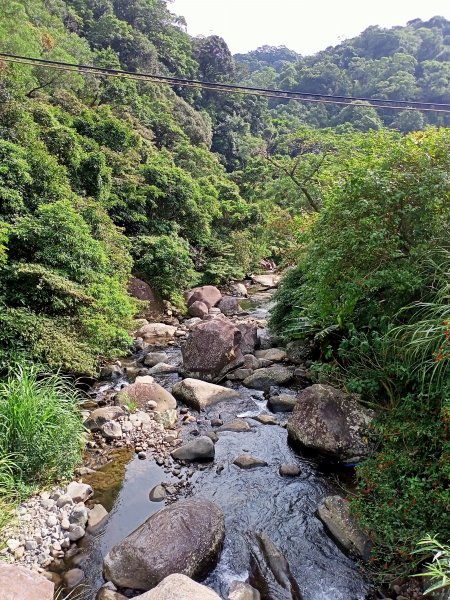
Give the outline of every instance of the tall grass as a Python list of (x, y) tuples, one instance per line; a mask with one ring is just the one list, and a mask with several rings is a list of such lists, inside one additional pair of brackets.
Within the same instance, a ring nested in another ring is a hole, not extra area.
[(432, 280), (427, 299), (405, 308), (402, 312), (408, 316), (408, 323), (392, 330), (389, 335), (394, 344), (398, 348), (403, 359), (403, 365), (420, 384), (424, 393), (442, 392), (450, 386), (450, 250), (441, 250), (437, 256), (427, 260), (425, 268), (432, 271)]
[(71, 475), (74, 467), (81, 460), (83, 444), (83, 428), (81, 416), (78, 407), (79, 397), (77, 391), (66, 379), (54, 374), (42, 375), (36, 367), (22, 365), (12, 369), (5, 380), (0, 383), (0, 498), (14, 500), (31, 488)]

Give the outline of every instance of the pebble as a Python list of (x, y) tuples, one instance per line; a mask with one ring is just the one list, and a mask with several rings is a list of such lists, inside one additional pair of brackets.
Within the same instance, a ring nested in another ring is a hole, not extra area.
[(138, 458), (141, 460), (145, 460), (147, 457), (146, 453), (144, 451), (140, 451), (138, 454)]

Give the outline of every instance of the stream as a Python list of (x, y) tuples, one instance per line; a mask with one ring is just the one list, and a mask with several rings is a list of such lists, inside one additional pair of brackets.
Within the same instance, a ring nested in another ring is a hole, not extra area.
[[(215, 460), (211, 463), (180, 467), (181, 474), (175, 476), (168, 466), (158, 465), (154, 459), (140, 460), (134, 453), (119, 450), (115, 459), (99, 469), (89, 482), (95, 489), (95, 501), (103, 504), (110, 514), (106, 527), (96, 535), (87, 535), (80, 545), (81, 551), (73, 560), (72, 566), (79, 566), (85, 571), (88, 589), (85, 600), (94, 600), (98, 589), (105, 583), (102, 574), (102, 560), (109, 550), (153, 514), (165, 506), (165, 502), (150, 502), (149, 491), (160, 482), (178, 483), (182, 478), (188, 482), (177, 497), (201, 496), (212, 500), (221, 507), (225, 515), (226, 532), (224, 545), (218, 564), (204, 582), (226, 600), (231, 581), (246, 581), (248, 576), (249, 554), (245, 536), (249, 531), (266, 533), (284, 554), (297, 581), (304, 600), (363, 600), (369, 597), (371, 586), (358, 565), (343, 553), (325, 532), (322, 523), (314, 516), (318, 506), (329, 493), (339, 493), (335, 480), (321, 470), (312, 459), (303, 457), (288, 445), (285, 423), (289, 414), (277, 413), (278, 425), (261, 424), (253, 418), (262, 413), (272, 414), (267, 408), (263, 392), (248, 389), (234, 382), (232, 388), (239, 391), (240, 399), (220, 403), (210, 407), (199, 415), (196, 422), (182, 426), (181, 436), (186, 441), (211, 429), (210, 420), (219, 418), (225, 423), (238, 417), (245, 418), (252, 428), (247, 432), (220, 432), (215, 448)], [(269, 466), (249, 470), (241, 469), (233, 464), (234, 459), (245, 451), (265, 460)], [(262, 295), (254, 297), (251, 315), (264, 319), (271, 306), (270, 299)], [(278, 473), (281, 463), (296, 464), (302, 469), (298, 477), (283, 477)], [(158, 382), (169, 390), (179, 376), (173, 375), (155, 375)], [(174, 364), (181, 361), (181, 351), (177, 348), (169, 348), (170, 360)]]

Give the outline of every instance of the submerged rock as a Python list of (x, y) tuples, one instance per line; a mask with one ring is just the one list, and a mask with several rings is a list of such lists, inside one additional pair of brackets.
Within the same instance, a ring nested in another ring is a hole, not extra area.
[(327, 497), (317, 511), (317, 515), (324, 525), (330, 536), (347, 552), (364, 560), (368, 560), (372, 545), (370, 540), (361, 530), (351, 515), (348, 501), (338, 495)]
[(198, 411), (216, 403), (227, 400), (231, 400), (239, 397), (239, 393), (234, 390), (197, 379), (187, 378), (173, 386), (172, 392), (175, 397), (183, 401), (184, 403)]
[(249, 533), (248, 538), (250, 550), (250, 574), (249, 581), (251, 585), (260, 591), (262, 600), (303, 600), (298, 585), (291, 572), (288, 562), (284, 556), (268, 536), (263, 533)]
[(183, 445), (171, 452), (171, 456), (175, 459), (180, 460), (192, 461), (201, 460), (210, 460), (214, 458), (215, 454), (215, 448), (212, 439), (208, 436), (200, 436), (194, 440)]
[(366, 430), (372, 418), (372, 413), (359, 405), (353, 397), (336, 388), (326, 385), (315, 384), (300, 392), (297, 403), (288, 421), (287, 427), (289, 438), (309, 450), (315, 451), (323, 456), (345, 463), (357, 462), (368, 455), (371, 449)]
[(13, 565), (0, 562), (0, 594), (1, 600), (53, 600), (54, 588), (54, 584), (47, 579), (37, 573), (19, 565)]
[(289, 464), (285, 463), (281, 465), (280, 464), (279, 472), (281, 476), (288, 477), (293, 477), (297, 476), (301, 473), (301, 469), (298, 465), (294, 464)]
[(259, 467), (264, 467), (268, 465), (266, 461), (260, 458), (253, 456), (249, 454), (242, 454), (236, 458), (232, 463), (242, 469), (251, 469)]
[(251, 431), (251, 427), (246, 420), (238, 418), (234, 420), (224, 424), (217, 429), (217, 432), (246, 432)]
[(154, 589), (142, 595), (138, 596), (135, 600), (220, 600), (220, 597), (212, 590), (204, 586), (181, 574), (174, 574), (167, 577)]
[(190, 577), (203, 578), (215, 563), (221, 548), (224, 536), (224, 517), (220, 508), (210, 501), (202, 498), (192, 498), (179, 501), (153, 515), (137, 529), (111, 549), (104, 560), (104, 570), (106, 579), (111, 581), (119, 588), (128, 588), (146, 591), (156, 586), (166, 577), (174, 573), (181, 573)]
[(290, 382), (293, 377), (293, 373), (291, 369), (281, 366), (274, 366), (272, 367), (258, 369), (251, 375), (244, 380), (243, 384), (247, 387), (260, 390), (268, 390), (271, 386), (284, 385)]

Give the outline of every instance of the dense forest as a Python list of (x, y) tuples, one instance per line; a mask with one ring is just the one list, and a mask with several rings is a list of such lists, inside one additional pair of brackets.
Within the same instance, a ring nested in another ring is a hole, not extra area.
[[(131, 323), (141, 307), (126, 292), (131, 274), (146, 280), (155, 292), (183, 312), (183, 291), (200, 283), (222, 284), (257, 270), (262, 258), (270, 258), (286, 271), (270, 326), (286, 340), (308, 337), (315, 343), (317, 361), (310, 367), (315, 380), (341, 386), (379, 412), (373, 431), (379, 451), (358, 468), (358, 491), (353, 502), (355, 513), (374, 541), (372, 568), (383, 576), (415, 571), (414, 547), (426, 531), (445, 541), (450, 530), (449, 352), (450, 194), (450, 114), (373, 108), (360, 100), (347, 107), (286, 101), (182, 87), (14, 64), (0, 61), (0, 370), (5, 376), (10, 365), (28, 361), (75, 376), (96, 374), (100, 359), (117, 357), (129, 347)], [(357, 37), (307, 58), (285, 48), (264, 47), (233, 57), (224, 40), (216, 36), (192, 38), (164, 0), (13, 0), (0, 6), (0, 52), (124, 70), (313, 93), (450, 103), (450, 22), (440, 16), (387, 30), (373, 26)]]

